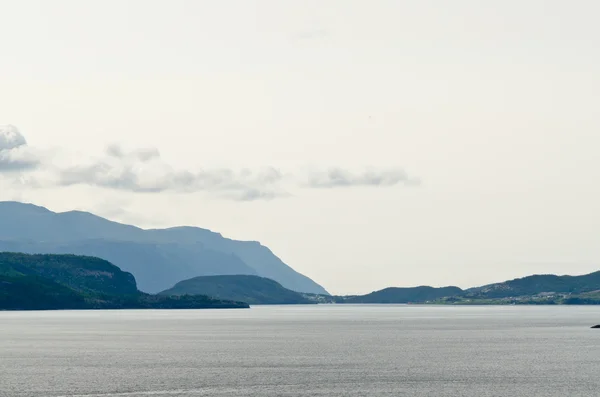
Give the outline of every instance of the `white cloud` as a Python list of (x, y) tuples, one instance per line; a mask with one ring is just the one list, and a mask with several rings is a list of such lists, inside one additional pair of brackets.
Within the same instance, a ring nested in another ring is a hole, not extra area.
[(27, 143), (24, 137), (15, 126), (11, 125), (0, 125), (0, 151), (10, 150), (26, 145)]
[(27, 170), (34, 168), (39, 164), (39, 160), (33, 152), (27, 145), (26, 140), (16, 127), (11, 125), (2, 125), (0, 128), (0, 172), (17, 172)]
[(359, 172), (355, 172), (337, 167), (333, 167), (325, 171), (311, 171), (308, 176), (307, 187), (316, 188), (334, 188), (360, 186), (375, 187), (379, 187), (392, 186), (401, 184), (413, 186), (421, 183), (418, 179), (409, 177), (405, 170), (398, 168), (377, 169), (371, 168)]
[(56, 183), (61, 186), (82, 185), (89, 185), (112, 189), (142, 193), (174, 192), (183, 193), (206, 192), (213, 193), (219, 196), (242, 201), (249, 201), (276, 197), (285, 194), (277, 187), (283, 176), (276, 168), (268, 167), (254, 171), (245, 169), (238, 172), (228, 169), (215, 169), (194, 171), (182, 170), (176, 170), (162, 160), (159, 152), (155, 149), (139, 149), (131, 151), (127, 151), (117, 145), (111, 145), (106, 150), (104, 156), (98, 159), (94, 159), (86, 164), (81, 164), (58, 169)]
[(389, 187), (397, 185), (418, 185), (418, 180), (409, 177), (405, 171), (399, 168), (379, 169), (368, 169), (356, 172), (337, 167), (322, 171), (312, 171), (302, 177), (298, 174), (284, 174), (275, 167), (265, 167), (254, 170), (247, 169), (235, 170), (225, 168), (217, 169), (185, 170), (175, 169), (162, 159), (159, 151), (154, 148), (142, 148), (127, 150), (116, 144), (109, 145), (101, 156), (96, 158), (85, 158), (72, 161), (70, 154), (58, 151), (42, 153), (29, 147), (23, 135), (13, 126), (0, 127), (0, 171), (20, 171), (15, 181), (20, 185), (39, 189), (53, 187), (83, 185), (134, 193), (158, 193), (162, 192), (187, 193), (205, 192), (219, 198), (240, 201), (268, 200), (291, 195), (283, 188), (285, 184), (307, 188), (335, 188), (359, 186), (374, 187)]

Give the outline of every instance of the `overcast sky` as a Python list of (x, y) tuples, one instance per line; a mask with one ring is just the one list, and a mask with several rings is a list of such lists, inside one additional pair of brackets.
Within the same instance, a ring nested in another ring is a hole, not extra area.
[(596, 1), (531, 0), (485, 1), (318, 0), (312, 1), (0, 0), (0, 125), (0, 194), (0, 200), (24, 200), (58, 211), (79, 209), (143, 227), (193, 225), (215, 230), (231, 238), (261, 241), (291, 266), (336, 293), (363, 293), (388, 286), (443, 285), (471, 286), (534, 273), (580, 274), (600, 269), (600, 3)]

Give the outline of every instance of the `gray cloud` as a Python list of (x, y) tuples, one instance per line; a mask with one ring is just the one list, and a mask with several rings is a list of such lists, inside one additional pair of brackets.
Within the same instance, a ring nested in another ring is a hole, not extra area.
[(160, 159), (160, 152), (155, 148), (147, 148), (137, 149), (133, 151), (129, 152), (125, 152), (119, 145), (114, 144), (107, 146), (106, 153), (108, 155), (120, 159), (134, 159), (138, 160), (142, 162), (147, 162), (156, 159)]
[(15, 126), (11, 125), (0, 125), (0, 151), (11, 150), (26, 145), (27, 143), (24, 137)]
[(340, 168), (336, 167), (323, 171), (313, 171), (309, 172), (308, 179), (306, 186), (312, 188), (336, 188), (357, 186), (378, 187), (387, 187), (401, 184), (414, 186), (420, 184), (419, 180), (408, 176), (404, 170), (399, 168), (379, 169), (370, 169), (360, 172), (354, 172)]
[(28, 147), (24, 137), (17, 128), (11, 125), (4, 125), (0, 127), (0, 172), (18, 172), (32, 169), (37, 167), (40, 161), (32, 152)]
[(237, 172), (227, 169), (204, 170), (196, 172), (184, 170), (176, 170), (161, 161), (159, 152), (154, 149), (145, 149), (126, 152), (120, 146), (112, 145), (107, 148), (105, 157), (87, 165), (77, 166), (60, 169), (58, 173), (58, 185), (67, 186), (83, 184), (113, 189), (144, 193), (154, 193), (170, 191), (184, 193), (191, 193), (203, 191), (218, 194), (219, 196), (241, 201), (251, 201), (261, 199), (274, 198), (285, 194), (277, 186), (283, 177), (279, 171), (271, 167), (264, 168), (258, 171), (244, 170)]
[(255, 189), (252, 188), (248, 189), (226, 192), (220, 194), (221, 197), (238, 201), (249, 201), (266, 200), (270, 200), (278, 198), (289, 197), (290, 194), (282, 190), (274, 191)]
[(206, 169), (197, 171), (181, 170), (175, 169), (163, 161), (158, 150), (153, 148), (144, 148), (127, 151), (118, 145), (109, 145), (101, 157), (73, 165), (69, 164), (69, 154), (55, 151), (42, 152), (36, 151), (29, 147), (23, 135), (13, 126), (0, 126), (0, 173), (12, 172), (10, 177), (21, 186), (40, 189), (61, 186), (85, 185), (128, 192), (145, 193), (158, 193), (165, 192), (188, 193), (204, 192), (220, 198), (238, 201), (270, 200), (291, 195), (282, 186), (327, 189), (357, 187), (389, 187), (399, 185), (419, 185), (419, 180), (411, 177), (402, 169), (397, 168), (379, 169), (368, 169), (358, 172), (336, 167), (325, 170), (313, 170), (305, 174), (282, 174), (277, 168), (265, 167), (257, 170), (243, 169), (236, 171), (229, 169)]

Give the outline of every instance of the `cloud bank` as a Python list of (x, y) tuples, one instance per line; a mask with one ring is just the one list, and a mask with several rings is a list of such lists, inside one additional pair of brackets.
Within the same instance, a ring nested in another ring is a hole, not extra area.
[(15, 126), (9, 125), (0, 125), (0, 173), (11, 172), (16, 172), (33, 169), (38, 166), (39, 161), (29, 148), (24, 137)]
[(67, 186), (84, 184), (106, 188), (142, 193), (155, 193), (166, 192), (191, 193), (203, 191), (238, 200), (249, 201), (260, 199), (274, 198), (284, 194), (277, 189), (277, 184), (282, 180), (282, 174), (271, 166), (257, 171), (244, 170), (237, 172), (227, 169), (202, 170), (198, 171), (176, 170), (161, 160), (160, 153), (155, 149), (139, 149), (129, 152), (117, 145), (111, 145), (106, 149), (104, 157), (95, 160), (88, 164), (66, 167), (59, 170), (57, 184), (63, 186)]
[(268, 200), (290, 195), (284, 187), (297, 187), (317, 189), (328, 189), (358, 187), (390, 187), (398, 185), (414, 186), (419, 184), (418, 179), (410, 178), (402, 168), (393, 168), (381, 169), (371, 168), (356, 172), (335, 166), (326, 170), (312, 170), (304, 174), (285, 174), (274, 167), (265, 167), (254, 170), (211, 169), (187, 170), (175, 169), (163, 160), (159, 151), (154, 148), (142, 148), (127, 150), (116, 144), (109, 145), (101, 156), (96, 158), (88, 158), (73, 165), (58, 165), (51, 154), (42, 155), (28, 146), (25, 137), (13, 126), (0, 126), (0, 173), (18, 174), (20, 183), (25, 183), (34, 188), (42, 188), (81, 185), (137, 193), (159, 193), (163, 192), (186, 193), (204, 192), (219, 198), (240, 201)]

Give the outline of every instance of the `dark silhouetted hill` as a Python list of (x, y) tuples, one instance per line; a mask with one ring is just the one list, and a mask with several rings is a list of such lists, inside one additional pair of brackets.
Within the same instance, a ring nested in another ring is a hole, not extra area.
[(370, 293), (365, 295), (357, 296), (338, 297), (338, 303), (355, 303), (378, 304), (376, 303), (388, 304), (421, 303), (445, 297), (461, 294), (463, 291), (457, 287), (448, 287), (436, 288), (428, 286), (420, 286), (418, 287), (392, 287)]
[(159, 294), (168, 296), (175, 295), (198, 294), (205, 295), (220, 299), (246, 302), (250, 304), (307, 304), (312, 302), (299, 293), (285, 288), (275, 281), (270, 279), (257, 276), (245, 275), (230, 275), (222, 276), (205, 276), (197, 277), (179, 282), (173, 287)]

